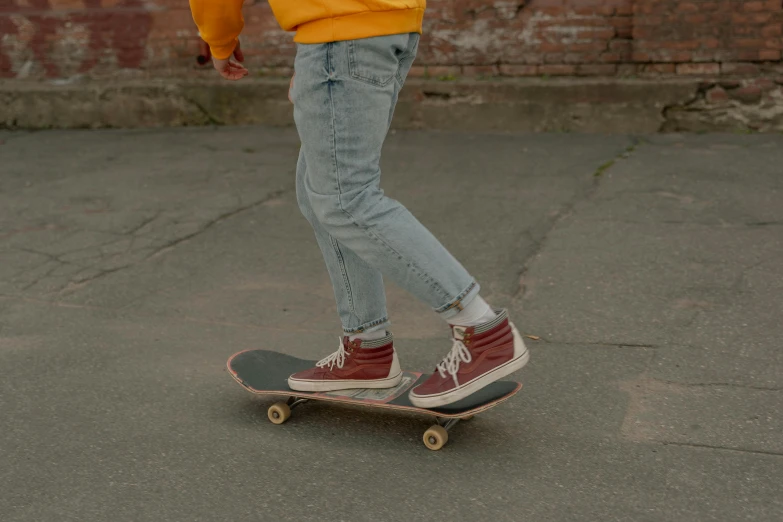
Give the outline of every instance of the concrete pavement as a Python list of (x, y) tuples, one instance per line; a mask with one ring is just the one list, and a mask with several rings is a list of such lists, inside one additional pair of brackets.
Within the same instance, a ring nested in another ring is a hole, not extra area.
[[(266, 348), (315, 359), (334, 350), (340, 330), (329, 282), (308, 223), (299, 215), (292, 186), (298, 141), (293, 130), (235, 127), (166, 130), (0, 133), (0, 519), (4, 521), (197, 520), (506, 520), (775, 521), (783, 519), (783, 261), (783, 138), (778, 135), (665, 135), (661, 136), (507, 135), (399, 132), (390, 137), (385, 152), (383, 183), (388, 194), (406, 204), (478, 278), (490, 303), (507, 308), (530, 340), (532, 363), (518, 375), (526, 387), (512, 401), (455, 427), (449, 444), (439, 452), (428, 452), (419, 440), (430, 419), (318, 403), (303, 405), (283, 427), (266, 420), (267, 400), (249, 395), (223, 370), (227, 356), (245, 348)], [(404, 367), (429, 369), (450, 349), (446, 327), (426, 308), (389, 283), (389, 307)]]

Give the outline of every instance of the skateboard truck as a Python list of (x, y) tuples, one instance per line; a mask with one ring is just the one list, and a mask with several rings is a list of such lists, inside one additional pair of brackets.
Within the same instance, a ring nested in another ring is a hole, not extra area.
[[(434, 416), (436, 424), (427, 429), (423, 436), (423, 441), (426, 447), (432, 450), (440, 450), (448, 441), (448, 432), (462, 420), (467, 421), (473, 418), (473, 415), (466, 416), (461, 418), (449, 417), (442, 417)], [(309, 402), (310, 399), (293, 396), (290, 396), (286, 402), (279, 402), (275, 403), (268, 408), (268, 417), (271, 422), (278, 425), (282, 424), (290, 418), (291, 414), (291, 410), (302, 404)]]

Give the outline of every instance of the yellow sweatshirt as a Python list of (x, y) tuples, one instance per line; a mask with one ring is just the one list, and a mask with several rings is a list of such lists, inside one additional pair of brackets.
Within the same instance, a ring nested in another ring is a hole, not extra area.
[[(268, 0), (279, 23), (284, 30), (296, 32), (295, 41), (301, 43), (321, 43), (413, 32), (421, 32), (426, 0)], [(202, 37), (210, 46), (213, 57), (224, 59), (231, 55), (244, 24), (242, 13), (243, 0), (189, 0), (193, 17)]]

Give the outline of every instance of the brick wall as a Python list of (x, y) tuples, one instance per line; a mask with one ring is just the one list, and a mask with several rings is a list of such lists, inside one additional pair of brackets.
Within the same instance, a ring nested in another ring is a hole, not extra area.
[[(766, 72), (782, 75), (781, 54), (783, 47), (783, 0), (430, 0), (420, 56), (413, 74), (437, 76), (644, 75), (672, 74), (757, 76)], [(82, 74), (97, 77), (164, 77), (196, 74), (197, 33), (184, 0), (0, 0), (0, 77), (65, 79)], [(245, 9), (246, 27), (242, 40), (249, 65), (261, 74), (289, 74), (294, 49), (290, 36), (278, 29), (265, 0), (247, 0)]]

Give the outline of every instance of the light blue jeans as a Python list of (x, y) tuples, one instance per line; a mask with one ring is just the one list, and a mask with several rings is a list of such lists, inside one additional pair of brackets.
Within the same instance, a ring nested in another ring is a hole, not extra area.
[(380, 156), (400, 90), (414, 60), (419, 40), (419, 34), (401, 34), (352, 41), (298, 45), (291, 94), (296, 125), (302, 143), (297, 168), (297, 199), (302, 212), (312, 226), (331, 279), (344, 332), (348, 334), (378, 330), (388, 326), (383, 276), (388, 277), (447, 319), (457, 313), (478, 294), (479, 286), (464, 268), (402, 204), (386, 196), (380, 186)]

